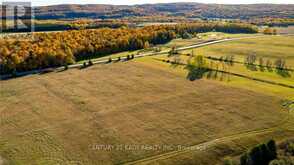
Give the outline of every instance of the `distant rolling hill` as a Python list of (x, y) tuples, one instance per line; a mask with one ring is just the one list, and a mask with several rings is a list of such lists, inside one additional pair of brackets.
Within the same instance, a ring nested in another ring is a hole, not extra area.
[(221, 18), (234, 19), (238, 18), (245, 19), (255, 17), (269, 17), (290, 18), (294, 18), (294, 5), (284, 5), (264, 4), (242, 5), (222, 5), (212, 4), (190, 3), (165, 3), (161, 4), (151, 4), (128, 6), (104, 5), (61, 5), (41, 7), (35, 7), (36, 18), (48, 19), (49, 18), (80, 18), (84, 17), (99, 18), (119, 18), (133, 16), (150, 16), (154, 15), (173, 16), (182, 16), (196, 18)]
[(100, 4), (78, 5), (58, 5), (50, 6), (34, 7), (36, 19), (53, 19), (76, 18), (118, 18), (134, 16), (183, 16), (189, 18), (208, 18), (243, 19), (262, 17), (294, 18), (294, 5), (289, 5), (263, 4), (241, 5), (223, 5), (213, 4), (191, 3), (163, 3), (159, 4), (154, 4), (134, 5), (130, 6), (124, 5), (106, 5)]

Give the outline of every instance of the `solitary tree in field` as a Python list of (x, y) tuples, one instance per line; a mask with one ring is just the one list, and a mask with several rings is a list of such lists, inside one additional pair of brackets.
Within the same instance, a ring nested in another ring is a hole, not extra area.
[(228, 55), (224, 57), (221, 57), (220, 61), (224, 61), (227, 65), (233, 66), (234, 64), (234, 55)]
[(200, 68), (206, 68), (207, 67), (207, 63), (204, 56), (200, 55), (198, 56), (196, 56), (194, 60), (194, 63), (195, 67)]
[(89, 60), (88, 63), (89, 66), (92, 66), (93, 64), (92, 60)]
[(187, 66), (186, 64), (186, 68), (189, 72), (187, 78), (192, 81), (202, 78), (206, 72), (210, 71), (210, 68), (209, 70), (208, 65), (204, 56), (199, 55), (199, 56), (194, 57), (194, 59), (193, 60), (189, 60)]
[(268, 69), (273, 67), (271, 66), (273, 65), (271, 60), (269, 58), (266, 63), (266, 66)]
[(178, 52), (176, 46), (173, 46), (170, 52), (169, 51), (169, 56), (172, 56), (178, 54)]
[(250, 54), (252, 55), (248, 55), (246, 58), (245, 56), (244, 63), (247, 68), (248, 69), (254, 71), (258, 70), (257, 69), (255, 63), (257, 59), (256, 55), (254, 54)]
[(259, 66), (264, 66), (264, 60), (261, 56), (259, 59)]
[(255, 54), (250, 54), (252, 55), (248, 55), (245, 59), (245, 64), (251, 65), (255, 64), (257, 58)]
[(286, 67), (286, 61), (283, 59), (280, 58), (276, 60), (275, 63), (276, 68), (280, 70), (284, 70)]
[(231, 66), (235, 65), (234, 64), (235, 56), (233, 55), (231, 55), (231, 60), (230, 58)]
[(264, 71), (264, 60), (261, 56), (259, 59), (259, 67), (261, 71)]

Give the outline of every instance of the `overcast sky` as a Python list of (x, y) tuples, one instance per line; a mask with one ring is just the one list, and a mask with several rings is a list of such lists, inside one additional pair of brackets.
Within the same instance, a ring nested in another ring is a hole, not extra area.
[[(228, 4), (245, 4), (264, 3), (273, 3), (277, 4), (281, 3), (288, 4), (294, 4), (294, 0), (31, 0), (34, 6), (46, 5), (61, 4), (66, 4), (64, 3), (71, 4), (107, 4), (126, 5), (137, 4), (154, 3), (158, 3), (177, 2), (194, 2), (209, 3)], [(5, 0), (6, 1), (29, 1), (27, 0)], [(0, 1), (5, 1), (1, 0)]]

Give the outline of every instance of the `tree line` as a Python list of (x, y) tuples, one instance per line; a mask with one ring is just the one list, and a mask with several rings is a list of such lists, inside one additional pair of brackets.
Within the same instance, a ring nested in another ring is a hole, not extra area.
[(87, 30), (74, 30), (62, 32), (46, 33), (35, 33), (33, 36), (34, 40), (24, 40), (20, 41), (15, 39), (4, 39), (0, 40), (0, 68), (1, 74), (18, 72), (51, 67), (61, 66), (74, 63), (77, 61), (98, 57), (120, 52), (142, 49), (154, 45), (166, 43), (178, 37), (182, 37), (187, 33), (191, 34), (204, 32), (215, 31), (231, 33), (254, 33), (258, 32), (257, 28), (248, 24), (226, 23), (195, 23), (191, 24), (166, 25), (156, 26), (149, 26), (141, 28), (124, 28), (113, 29), (107, 28)]
[(255, 18), (257, 19), (252, 19), (247, 22), (260, 26), (278, 27), (276, 26), (284, 27), (293, 26), (294, 24), (294, 19), (292, 18)]

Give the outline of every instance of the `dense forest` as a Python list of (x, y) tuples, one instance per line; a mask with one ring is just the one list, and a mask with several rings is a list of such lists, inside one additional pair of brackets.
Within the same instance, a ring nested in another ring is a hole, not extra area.
[[(34, 32), (38, 32), (59, 31), (71, 30), (90, 29), (108, 28), (112, 28), (129, 27), (133, 27), (137, 26), (133, 23), (131, 23), (126, 21), (114, 20), (99, 20), (83, 19), (80, 19), (76, 20), (34, 20), (33, 25), (34, 29)], [(7, 26), (5, 29), (1, 29), (1, 26), (0, 28), (1, 32), (8, 33), (26, 32), (30, 32), (32, 30), (30, 29), (21, 29), (23, 28), (15, 29), (15, 28), (11, 26)]]
[(255, 33), (258, 31), (256, 27), (246, 24), (226, 23), (213, 23), (199, 24), (196, 23), (192, 24), (165, 25), (157, 26), (149, 26), (141, 28), (122, 28), (114, 29), (106, 28), (90, 30), (75, 30), (52, 33), (38, 33), (34, 34), (34, 40), (29, 40), (23, 41), (2, 39), (0, 42), (0, 66), (1, 74), (6, 73), (10, 73), (50, 67), (60, 66), (74, 63), (77, 61), (94, 57), (98, 57), (122, 51), (142, 49), (153, 45), (166, 43), (177, 37), (184, 37), (187, 33), (191, 34), (203, 32), (214, 31), (233, 33)]

